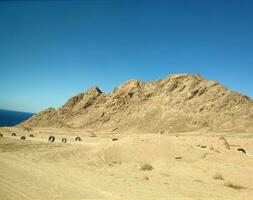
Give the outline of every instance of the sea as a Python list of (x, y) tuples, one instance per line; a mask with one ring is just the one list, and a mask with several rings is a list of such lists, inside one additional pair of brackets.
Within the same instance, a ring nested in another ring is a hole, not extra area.
[(0, 127), (7, 126), (13, 126), (18, 124), (34, 115), (34, 113), (21, 112), (17, 111), (13, 111), (0, 109)]

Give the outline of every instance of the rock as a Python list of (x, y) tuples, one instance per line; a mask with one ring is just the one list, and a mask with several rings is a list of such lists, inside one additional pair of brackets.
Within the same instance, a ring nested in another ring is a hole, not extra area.
[(224, 147), (226, 149), (230, 149), (230, 146), (228, 142), (224, 137), (220, 137), (218, 140), (220, 143), (221, 141), (221, 143)]

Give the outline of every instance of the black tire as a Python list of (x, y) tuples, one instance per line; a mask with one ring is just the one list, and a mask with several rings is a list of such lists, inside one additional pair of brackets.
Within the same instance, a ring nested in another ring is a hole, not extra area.
[(29, 137), (34, 137), (34, 135), (32, 134), (30, 134)]
[(67, 139), (66, 138), (62, 138), (61, 142), (62, 141), (64, 143), (68, 142), (67, 141)]
[(4, 137), (3, 136), (3, 134), (0, 134), (0, 138)]
[(242, 148), (238, 148), (237, 151), (240, 151), (244, 153), (245, 154), (246, 154), (246, 150), (245, 150)]
[(113, 138), (112, 141), (117, 141), (119, 139), (117, 138)]
[(16, 136), (16, 133), (12, 133), (12, 136)]
[(76, 137), (75, 141), (81, 141), (83, 140), (79, 137)]
[(21, 138), (19, 139), (25, 140), (26, 139), (25, 136), (21, 136)]
[(53, 136), (49, 136), (48, 141), (50, 142), (54, 142), (55, 141), (55, 137)]

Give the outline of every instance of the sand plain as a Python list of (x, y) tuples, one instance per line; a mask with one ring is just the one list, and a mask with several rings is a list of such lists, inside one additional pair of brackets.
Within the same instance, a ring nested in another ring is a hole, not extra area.
[[(30, 132), (12, 127), (6, 127), (0, 129), (3, 136), (0, 140), (0, 200), (28, 200), (36, 199), (47, 200), (52, 199), (63, 200), (110, 199), (137, 200), (148, 199), (161, 200), (165, 199), (178, 200), (200, 200), (204, 199), (221, 200), (253, 200), (253, 133), (225, 133), (203, 132), (171, 133), (167, 134), (128, 132), (114, 134), (109, 132), (100, 132), (93, 134), (91, 130), (76, 129), (34, 128)], [(219, 138), (224, 136), (230, 145), (230, 149), (226, 148)], [(48, 135), (54, 135), (57, 139), (52, 143), (48, 142)], [(80, 136), (83, 141), (75, 142), (75, 136)], [(68, 143), (62, 143), (60, 138), (66, 138)], [(243, 148), (246, 154), (236, 149)], [(20, 139), (22, 135), (26, 136), (25, 140)], [(16, 132), (16, 136), (11, 136), (12, 132)], [(31, 133), (35, 137), (28, 137)]]

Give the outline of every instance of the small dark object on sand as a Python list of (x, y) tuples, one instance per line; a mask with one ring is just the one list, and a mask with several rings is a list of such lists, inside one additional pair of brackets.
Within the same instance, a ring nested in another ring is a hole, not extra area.
[(21, 138), (19, 139), (25, 140), (26, 139), (25, 136), (21, 136)]
[(54, 136), (49, 136), (48, 141), (50, 142), (54, 142), (55, 138)]
[(112, 141), (117, 141), (119, 139), (117, 138), (113, 138)]
[(62, 138), (62, 142), (65, 143), (67, 142), (67, 139), (66, 138)]
[(76, 136), (75, 141), (81, 141), (83, 140), (79, 137), (77, 137)]
[(244, 153), (245, 154), (246, 154), (246, 150), (245, 150), (242, 148), (238, 148), (237, 151), (240, 151)]
[(16, 136), (16, 133), (12, 133), (12, 136)]

